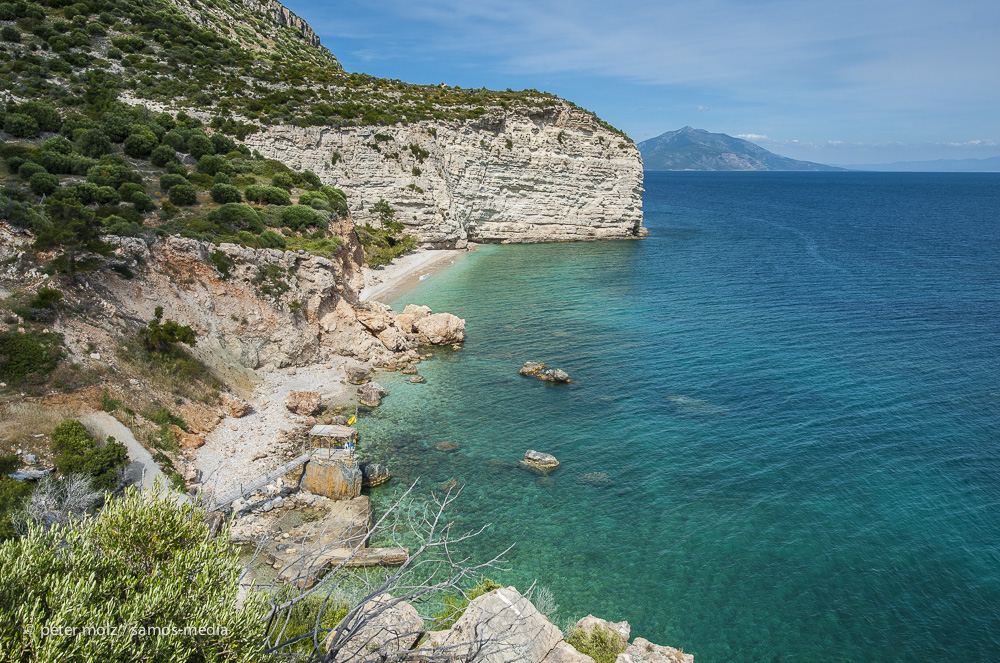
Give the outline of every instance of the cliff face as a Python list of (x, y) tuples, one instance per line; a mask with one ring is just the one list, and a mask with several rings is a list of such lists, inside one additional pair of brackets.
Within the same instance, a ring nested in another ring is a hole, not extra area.
[(568, 104), (545, 110), (488, 114), (475, 121), (422, 122), (408, 126), (343, 128), (278, 126), (247, 137), (247, 145), (296, 169), (313, 169), (324, 182), (345, 190), (355, 220), (378, 224), (368, 209), (383, 197), (396, 209), (396, 218), (426, 245), (440, 248), (463, 247), (469, 242), (503, 243), (632, 238), (643, 236), (641, 199), (643, 170), (638, 150), (631, 141), (603, 127), (589, 114)]

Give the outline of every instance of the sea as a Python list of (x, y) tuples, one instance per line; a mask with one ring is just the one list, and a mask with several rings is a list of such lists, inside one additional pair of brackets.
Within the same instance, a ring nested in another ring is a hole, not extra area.
[[(458, 484), (463, 490), (445, 512), (454, 533), (487, 529), (460, 548), (476, 562), (513, 547), (487, 576), (506, 585), (549, 589), (548, 616), (562, 628), (588, 613), (631, 624), (632, 634), (694, 654), (697, 663), (746, 662), (790, 663), (960, 661), (1000, 661), (1000, 174), (646, 172), (645, 240), (480, 247), (391, 302), (396, 309), (415, 302), (466, 318), (468, 338), (461, 350), (437, 349), (419, 368), (427, 383), (413, 384), (397, 372), (379, 376), (390, 396), (359, 418), (360, 454), (387, 463), (395, 479), (372, 493), (378, 508), (387, 508), (406, 485), (417, 482), (408, 499), (427, 500)], [(526, 359), (566, 370), (574, 382), (554, 385), (517, 374)], [(554, 454), (563, 465), (546, 477), (517, 466), (527, 449)], [(438, 450), (442, 441), (460, 445), (456, 451)]]

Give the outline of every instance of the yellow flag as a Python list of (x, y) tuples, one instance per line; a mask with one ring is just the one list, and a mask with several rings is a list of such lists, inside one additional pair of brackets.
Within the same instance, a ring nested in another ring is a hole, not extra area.
[(349, 426), (353, 425), (356, 421), (356, 417), (353, 415), (352, 415), (347, 422), (348, 427)]

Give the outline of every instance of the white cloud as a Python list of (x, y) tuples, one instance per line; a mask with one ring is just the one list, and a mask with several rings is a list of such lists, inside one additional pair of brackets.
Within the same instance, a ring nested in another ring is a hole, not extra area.
[(696, 106), (696, 107), (699, 112), (705, 112), (710, 110), (711, 109), (707, 106), (701, 105)]
[(738, 138), (754, 142), (761, 141), (765, 141), (769, 140), (769, 136), (763, 134), (748, 133), (744, 134), (736, 134), (735, 137)]

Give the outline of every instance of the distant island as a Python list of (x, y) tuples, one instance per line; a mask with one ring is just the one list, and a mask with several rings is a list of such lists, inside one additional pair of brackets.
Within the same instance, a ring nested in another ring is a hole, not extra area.
[(638, 143), (645, 170), (698, 171), (841, 171), (845, 168), (797, 160), (777, 155), (751, 142), (720, 133), (713, 133), (687, 126), (679, 130), (667, 132), (657, 137)]
[(848, 165), (843, 167), (853, 170), (891, 172), (1000, 172), (1000, 156), (985, 158), (943, 159), (923, 161), (898, 161), (893, 163)]

